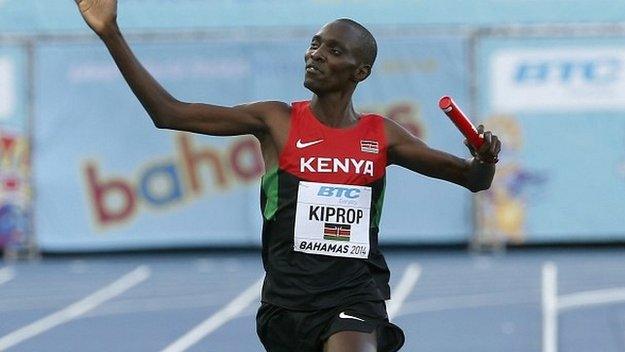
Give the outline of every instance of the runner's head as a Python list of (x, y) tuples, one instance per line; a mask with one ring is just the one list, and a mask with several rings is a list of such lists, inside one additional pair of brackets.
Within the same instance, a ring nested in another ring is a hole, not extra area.
[(338, 19), (323, 26), (313, 37), (310, 45), (305, 54), (305, 60), (306, 66), (304, 86), (318, 95), (335, 91), (343, 91), (347, 89), (354, 89), (357, 84), (367, 78), (370, 73), (377, 54), (377, 45), (373, 36), (365, 27), (350, 19)]

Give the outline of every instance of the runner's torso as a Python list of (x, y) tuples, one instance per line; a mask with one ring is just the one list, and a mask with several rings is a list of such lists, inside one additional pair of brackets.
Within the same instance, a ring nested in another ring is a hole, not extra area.
[(337, 129), (328, 127), (319, 122), (312, 113), (308, 102), (297, 102), (292, 104), (290, 127), (287, 142), (280, 153), (278, 167), (268, 169), (262, 180), (261, 203), (263, 214), (263, 262), (267, 274), (263, 289), (263, 301), (288, 308), (305, 310), (329, 307), (360, 300), (381, 300), (389, 298), (388, 268), (377, 244), (378, 228), (384, 194), (386, 159), (386, 142), (383, 117), (365, 114), (353, 127)]

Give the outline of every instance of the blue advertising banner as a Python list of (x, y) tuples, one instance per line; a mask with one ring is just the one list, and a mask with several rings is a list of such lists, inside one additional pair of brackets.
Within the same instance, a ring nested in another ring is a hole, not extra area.
[(31, 233), (30, 226), (30, 205), (31, 197), (30, 178), (28, 122), (28, 103), (27, 99), (28, 91), (27, 57), (25, 48), (18, 45), (5, 45), (0, 45), (0, 249), (10, 247), (14, 249), (25, 246)]
[(623, 240), (625, 235), (625, 197), (625, 46), (622, 38), (543, 38), (539, 39), (503, 38), (484, 38), (479, 44), (477, 61), (480, 87), (479, 114), (486, 124), (502, 136), (504, 148), (494, 186), (482, 203), (483, 211), (482, 228), (484, 232), (504, 235), (514, 242), (538, 243), (542, 242)]
[[(256, 145), (248, 138), (214, 138), (157, 130), (132, 94), (101, 44), (94, 43), (87, 45), (46, 45), (37, 50), (37, 110), (35, 139), (39, 152), (34, 156), (37, 167), (36, 182), (39, 190), (36, 211), (38, 237), (42, 249), (99, 249), (188, 246), (202, 244), (228, 245), (258, 243), (258, 194), (256, 182), (262, 171)], [(254, 87), (251, 81), (252, 60), (245, 53), (250, 49), (235, 45), (202, 45), (188, 43), (180, 44), (136, 45), (137, 52), (148, 68), (175, 96), (187, 101), (211, 101), (228, 105), (251, 100)]]
[[(126, 85), (102, 44), (94, 42), (87, 44), (45, 44), (36, 49), (36, 122), (35, 137), (37, 152), (35, 156), (37, 190), (36, 221), (40, 246), (45, 250), (85, 250), (216, 245), (256, 245), (260, 243), (259, 177), (262, 173), (262, 160), (256, 141), (250, 137), (211, 137), (156, 129)], [(227, 105), (266, 99), (289, 101), (309, 99), (310, 94), (302, 85), (304, 69), (303, 55), (309, 38), (281, 42), (194, 41), (190, 42), (131, 43), (139, 58), (161, 83), (179, 100)], [(359, 110), (381, 113), (398, 121), (433, 146), (460, 155), (467, 155), (458, 132), (438, 111), (437, 100), (443, 94), (453, 94), (460, 104), (468, 104), (467, 52), (464, 38), (454, 37), (431, 38), (380, 38), (380, 53), (373, 75), (360, 86), (355, 100)], [(465, 242), (472, 229), (470, 193), (457, 186), (415, 175), (393, 166), (390, 170), (381, 233), (381, 242)]]
[[(179, 30), (219, 28), (273, 26), (310, 26), (317, 27), (336, 18), (349, 17), (368, 25), (493, 25), (581, 22), (588, 23), (618, 23), (624, 20), (625, 2), (610, 0), (593, 0), (496, 1), (490, 0), (458, 1), (452, 0), (225, 0), (120, 0), (119, 5), (119, 20), (123, 28), (149, 30)], [(74, 0), (0, 0), (0, 32), (37, 33), (47, 32), (62, 33), (88, 30), (77, 12)]]
[(20, 45), (10, 44), (0, 44), (0, 126), (17, 131), (26, 131), (28, 120), (27, 111), (28, 107), (27, 102), (27, 58), (26, 49)]

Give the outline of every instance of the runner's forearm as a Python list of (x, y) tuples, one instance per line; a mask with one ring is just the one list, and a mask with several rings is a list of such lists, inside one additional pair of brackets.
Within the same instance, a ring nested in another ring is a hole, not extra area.
[(174, 105), (179, 102), (166, 91), (152, 76), (142, 65), (131, 50), (116, 24), (100, 35), (121, 73), (135, 95), (148, 113), (157, 127), (163, 126), (166, 119), (172, 117)]

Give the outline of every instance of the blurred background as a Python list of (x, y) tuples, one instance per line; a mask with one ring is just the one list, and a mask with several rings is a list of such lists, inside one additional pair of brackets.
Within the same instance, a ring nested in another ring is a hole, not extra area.
[[(399, 122), (430, 145), (460, 156), (468, 156), (460, 134), (436, 106), (440, 96), (451, 95), (474, 122), (483, 123), (504, 141), (492, 189), (476, 195), (451, 184), (419, 176), (395, 167), (390, 167), (379, 242), (387, 248), (396, 286), (409, 282), (405, 317), (409, 317), (407, 351), (483, 351), (625, 351), (625, 315), (621, 245), (625, 242), (625, 1), (547, 0), (405, 0), (385, 1), (363, 0), (119, 0), (118, 21), (137, 56), (166, 89), (180, 100), (228, 105), (259, 100), (309, 100), (310, 94), (303, 86), (304, 52), (318, 27), (341, 16), (355, 19), (371, 30), (378, 42), (379, 52), (372, 76), (359, 86), (355, 99), (358, 110), (379, 113)], [(0, 350), (157, 350), (175, 339), (175, 333), (154, 346), (66, 345), (54, 349), (39, 333), (27, 338), (20, 329), (97, 290), (97, 280), (86, 286), (81, 279), (95, 272), (105, 286), (130, 269), (138, 284), (151, 279), (159, 266), (175, 278), (202, 292), (224, 284), (221, 274), (250, 276), (236, 281), (220, 302), (209, 299), (215, 311), (262, 275), (259, 259), (260, 236), (259, 179), (264, 170), (257, 143), (252, 137), (221, 138), (157, 130), (123, 80), (100, 40), (87, 29), (72, 0), (0, 0), (0, 245), (6, 254), (0, 270)], [(242, 308), (243, 324), (248, 345), (232, 347), (239, 330), (204, 338), (194, 347), (210, 351), (260, 351), (253, 332), (253, 303)], [(84, 291), (60, 296), (44, 307), (15, 304), (44, 287), (67, 287), (76, 284)], [(479, 316), (454, 308), (454, 299), (464, 302), (493, 290), (506, 293), (501, 297), (477, 297), (488, 306), (511, 312), (477, 310)], [(452, 317), (421, 317), (420, 304), (453, 293), (442, 305)], [(597, 315), (583, 325), (565, 309), (582, 306)], [(158, 302), (149, 304), (135, 297), (127, 305), (167, 306)], [(418, 289), (432, 272), (432, 291)], [(71, 341), (63, 333), (47, 337), (58, 343)], [(467, 285), (437, 286), (461, 278), (468, 279)], [(190, 317), (180, 334), (203, 319)], [(558, 295), (568, 290), (570, 295), (585, 291), (592, 298)], [(81, 322), (76, 331), (100, 331)], [(44, 261), (16, 262), (12, 259), (42, 257)], [(190, 267), (200, 277), (182, 279)], [(558, 281), (558, 267), (564, 278), (568, 269), (571, 281)], [(449, 341), (449, 330), (467, 340)], [(422, 327), (448, 322), (425, 334)], [(572, 322), (566, 334), (557, 328)]]

